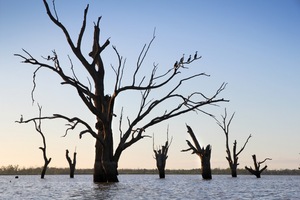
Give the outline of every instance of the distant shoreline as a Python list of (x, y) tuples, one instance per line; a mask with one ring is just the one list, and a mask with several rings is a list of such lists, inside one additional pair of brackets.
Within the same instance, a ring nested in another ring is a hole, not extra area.
[[(0, 167), (0, 175), (38, 175), (40, 174), (42, 169), (41, 167), (33, 168), (19, 168), (18, 166), (14, 166), (10, 165), (11, 166), (4, 167)], [(261, 174), (266, 175), (300, 175), (300, 170), (298, 169), (291, 169), (269, 170), (267, 169)], [(120, 169), (118, 170), (119, 174), (158, 174), (158, 173), (157, 169)], [(166, 174), (201, 174), (200, 169), (166, 169)], [(48, 167), (46, 174), (49, 175), (58, 175), (69, 174), (69, 168), (60, 168), (50, 167), (49, 169)], [(231, 175), (230, 169), (224, 169), (214, 168), (216, 169), (212, 169), (212, 174), (215, 175)], [(79, 175), (82, 174), (93, 174), (93, 169), (76, 169), (75, 174)], [(251, 175), (247, 170), (243, 169), (238, 169), (237, 173), (239, 174), (237, 175)]]

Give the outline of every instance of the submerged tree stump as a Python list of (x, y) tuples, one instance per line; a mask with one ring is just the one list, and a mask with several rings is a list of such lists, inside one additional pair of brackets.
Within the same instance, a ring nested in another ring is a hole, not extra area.
[(42, 105), (41, 107), (38, 103), (39, 113), (39, 117), (37, 118), (33, 118), (28, 120), (24, 120), (23, 117), (23, 115), (21, 115), (21, 117), (19, 121), (15, 121), (18, 123), (30, 123), (28, 122), (33, 121), (35, 126), (36, 131), (41, 135), (43, 143), (43, 146), (41, 147), (38, 148), (41, 149), (43, 154), (44, 163), (41, 174), (41, 179), (44, 179), (47, 169), (48, 166), (51, 161), (51, 158), (48, 159), (47, 157), (47, 153), (46, 149), (47, 149), (46, 143), (46, 139), (42, 130), (42, 122), (41, 118), (42, 112)]
[(252, 167), (248, 168), (249, 167), (245, 166), (245, 170), (246, 168), (250, 173), (254, 175), (258, 178), (261, 178), (261, 174), (267, 167), (267, 165), (265, 166), (261, 169), (260, 170), (260, 165), (266, 161), (267, 160), (272, 160), (271, 158), (267, 158), (263, 161), (259, 162), (256, 161), (256, 156), (255, 154), (253, 155), (252, 156), (254, 163), (254, 165), (255, 169), (250, 168)]
[(182, 151), (183, 152), (187, 151), (192, 150), (192, 154), (196, 154), (200, 157), (201, 161), (201, 168), (202, 178), (207, 180), (212, 179), (211, 168), (210, 162), (211, 154), (211, 145), (207, 145), (205, 149), (204, 148), (203, 146), (201, 149), (201, 147), (195, 136), (192, 129), (187, 125), (188, 133), (189, 133), (193, 141), (195, 146), (193, 146), (187, 139), (186, 141), (190, 148)]
[(165, 171), (166, 161), (168, 157), (167, 152), (168, 154), (168, 150), (172, 142), (172, 138), (170, 143), (169, 145), (168, 134), (168, 128), (167, 130), (167, 140), (164, 145), (159, 148), (155, 150), (154, 145), (154, 134), (153, 137), (153, 150), (155, 154), (156, 164), (157, 168), (159, 172), (159, 177), (161, 178), (165, 178)]
[(66, 153), (66, 158), (69, 164), (70, 172), (70, 178), (74, 178), (75, 169), (76, 163), (76, 155), (77, 155), (76, 151), (74, 152), (73, 157), (73, 163), (70, 157), (69, 156), (69, 152), (67, 148)]
[(162, 145), (162, 149), (156, 150), (154, 150), (156, 162), (156, 165), (159, 172), (159, 177), (161, 178), (165, 178), (165, 171), (166, 159), (168, 158), (167, 154), (167, 151), (164, 145), (163, 147)]
[(216, 121), (219, 126), (220, 126), (224, 133), (226, 138), (226, 154), (227, 154), (226, 158), (228, 162), (231, 172), (232, 177), (237, 177), (237, 168), (239, 164), (238, 161), (239, 156), (246, 146), (246, 145), (251, 137), (251, 134), (249, 135), (242, 148), (238, 151), (237, 150), (237, 141), (235, 140), (233, 144), (233, 150), (232, 154), (230, 149), (229, 142), (229, 127), (233, 118), (235, 114), (234, 112), (231, 117), (228, 122), (228, 123), (226, 122), (227, 118), (227, 112), (225, 108), (225, 114), (221, 116), (222, 118), (222, 122), (221, 122), (215, 118)]

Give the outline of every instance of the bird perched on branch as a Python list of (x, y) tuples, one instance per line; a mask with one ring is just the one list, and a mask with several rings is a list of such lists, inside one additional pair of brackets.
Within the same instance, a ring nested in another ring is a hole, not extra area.
[(189, 57), (187, 61), (188, 62), (192, 61), (191, 60), (191, 55), (189, 55)]
[(197, 59), (197, 52), (196, 50), (194, 57), (194, 59)]
[(176, 61), (174, 65), (174, 69), (177, 69), (178, 67), (178, 61)]
[(183, 63), (184, 61), (184, 55), (185, 55), (184, 53), (181, 59), (180, 58), (180, 63)]

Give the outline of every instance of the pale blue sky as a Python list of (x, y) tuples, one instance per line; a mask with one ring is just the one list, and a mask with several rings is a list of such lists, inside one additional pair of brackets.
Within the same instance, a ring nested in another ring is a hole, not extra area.
[[(83, 47), (86, 54), (91, 50), (93, 23), (101, 15), (101, 43), (111, 36), (111, 44), (116, 46), (122, 56), (127, 58), (128, 69), (134, 65), (142, 46), (150, 40), (156, 27), (156, 38), (145, 63), (145, 69), (154, 62), (159, 64), (161, 72), (172, 66), (183, 54), (192, 54), (196, 51), (204, 58), (190, 66), (190, 70), (184, 71), (185, 75), (202, 72), (210, 74), (210, 78), (204, 77), (185, 85), (183, 89), (192, 91), (199, 90), (211, 95), (224, 81), (228, 83), (227, 89), (219, 96), (229, 99), (230, 103), (223, 103), (216, 107), (205, 109), (220, 117), (226, 107), (229, 114), (237, 112), (231, 124), (230, 145), (237, 138), (238, 147), (242, 146), (249, 134), (253, 135), (240, 158), (240, 168), (252, 164), (251, 154), (256, 154), (260, 161), (269, 156), (274, 160), (267, 162), (270, 169), (297, 168), (300, 163), (300, 105), (300, 1), (292, 0), (252, 1), (137, 1), (57, 1), (56, 6), (60, 20), (69, 30), (73, 38), (77, 39), (85, 6), (90, 3), (87, 25)], [(41, 137), (34, 129), (33, 124), (17, 124), (13, 122), (23, 114), (25, 118), (36, 116), (38, 112), (36, 105), (32, 106), (30, 93), (32, 89), (32, 74), (35, 68), (21, 63), (19, 57), (13, 57), (13, 53), (22, 53), (22, 47), (38, 58), (50, 54), (54, 48), (68, 72), (70, 66), (66, 55), (70, 55), (75, 65), (75, 70), (83, 82), (87, 83), (86, 74), (81, 69), (71, 52), (61, 31), (47, 17), (42, 1), (0, 0), (0, 138), (0, 166), (12, 164), (28, 167), (43, 165), (42, 153), (38, 148), (42, 143)], [(185, 123), (189, 124), (194, 130), (201, 145), (212, 144), (212, 167), (228, 168), (225, 156), (225, 136), (212, 118), (201, 114), (190, 113), (150, 129), (145, 133), (151, 135), (155, 132), (155, 144), (159, 145), (165, 142), (167, 125), (169, 124), (169, 135), (174, 137), (169, 153), (167, 168), (176, 169), (182, 168), (187, 169), (200, 167), (200, 162), (197, 156), (179, 152), (187, 148), (186, 139), (190, 139), (185, 127)], [(60, 79), (55, 75), (43, 70), (38, 75), (35, 98), (43, 107), (43, 114), (62, 113), (69, 116), (80, 116), (92, 124), (96, 121), (86, 109), (77, 96), (75, 91), (69, 87), (60, 85)], [(78, 154), (78, 168), (93, 168), (94, 152), (94, 138), (86, 134), (80, 141), (77, 132), (72, 132), (65, 138), (60, 137), (64, 134), (64, 121), (44, 121), (43, 125), (48, 147), (48, 157), (52, 157), (51, 167), (68, 167), (64, 155), (66, 147), (73, 153), (76, 145)], [(124, 152), (119, 163), (119, 168), (155, 168), (152, 149), (152, 139), (147, 138), (140, 141)], [(114, 78), (109, 64), (116, 64), (116, 56), (110, 46), (103, 54), (104, 61), (108, 68), (106, 75), (107, 93), (111, 93), (111, 83)], [(120, 110), (124, 103), (129, 104), (124, 114), (131, 115), (130, 110), (134, 110), (134, 98), (129, 95), (122, 97), (116, 106), (116, 111)], [(119, 134), (115, 128), (117, 139)]]

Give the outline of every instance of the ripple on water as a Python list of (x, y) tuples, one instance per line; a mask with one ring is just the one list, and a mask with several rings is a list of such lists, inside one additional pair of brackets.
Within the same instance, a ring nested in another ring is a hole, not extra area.
[(157, 175), (119, 175), (120, 183), (93, 184), (91, 175), (78, 175), (71, 179), (65, 175), (48, 175), (43, 180), (38, 176), (21, 176), (17, 180), (12, 176), (0, 176), (0, 199), (16, 200), (22, 199), (26, 200), (33, 199), (37, 199), (41, 200), (46, 199), (70, 199), (75, 200), (80, 199), (112, 199), (116, 200), (121, 199), (197, 199), (205, 198), (212, 199), (299, 199), (300, 195), (300, 176), (262, 176), (261, 180), (251, 176), (239, 176), (236, 178), (232, 178), (228, 175), (215, 175), (212, 180), (207, 181), (203, 180), (200, 175), (167, 175), (165, 179), (159, 179)]

